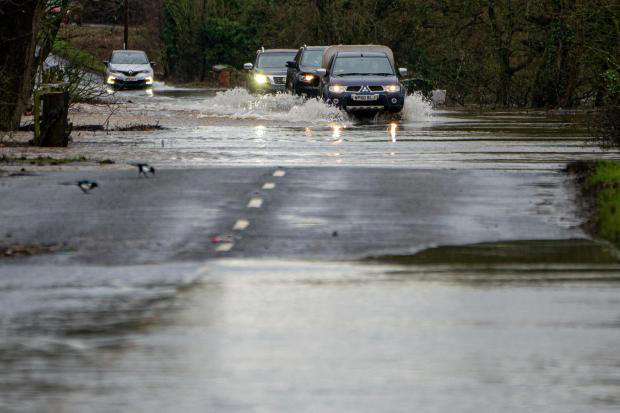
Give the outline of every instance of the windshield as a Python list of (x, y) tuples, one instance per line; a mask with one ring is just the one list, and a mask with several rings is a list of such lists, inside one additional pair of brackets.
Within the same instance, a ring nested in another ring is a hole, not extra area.
[(111, 63), (116, 64), (147, 64), (149, 63), (147, 59), (145, 54), (141, 53), (116, 52), (112, 56)]
[(303, 55), (301, 63), (302, 66), (316, 67), (320, 67), (322, 63), (323, 50), (307, 50)]
[(368, 57), (355, 56), (351, 57), (337, 57), (332, 73), (337, 76), (352, 75), (350, 74), (361, 75), (393, 75), (394, 73), (391, 64), (387, 57), (383, 56), (376, 56)]
[(256, 66), (260, 68), (286, 68), (286, 61), (293, 61), (296, 53), (263, 53), (259, 55), (258, 60)]

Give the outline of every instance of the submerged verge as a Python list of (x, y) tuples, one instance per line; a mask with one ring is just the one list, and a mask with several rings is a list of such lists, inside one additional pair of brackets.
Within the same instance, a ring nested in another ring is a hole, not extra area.
[(566, 171), (575, 175), (581, 190), (583, 204), (587, 217), (586, 229), (593, 235), (610, 241), (620, 248), (620, 161), (581, 161), (569, 164)]

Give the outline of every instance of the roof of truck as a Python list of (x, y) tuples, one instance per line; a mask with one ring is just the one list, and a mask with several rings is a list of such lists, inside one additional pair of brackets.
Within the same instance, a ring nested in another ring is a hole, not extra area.
[(395, 68), (393, 52), (389, 47), (381, 45), (335, 45), (327, 48), (324, 52), (322, 62), (322, 67), (327, 68), (332, 57), (338, 53), (342, 52), (373, 53), (384, 53), (388, 58)]
[(297, 53), (298, 50), (296, 49), (268, 49), (262, 50), (258, 50), (257, 53)]

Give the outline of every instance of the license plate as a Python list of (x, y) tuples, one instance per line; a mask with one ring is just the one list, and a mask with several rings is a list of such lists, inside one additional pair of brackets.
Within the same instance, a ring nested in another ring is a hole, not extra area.
[(138, 79), (135, 77), (126, 77), (126, 79), (124, 80), (129, 81), (135, 81)]
[(376, 95), (352, 95), (353, 100), (358, 101), (373, 101), (378, 100), (379, 96), (379, 95), (374, 94)]

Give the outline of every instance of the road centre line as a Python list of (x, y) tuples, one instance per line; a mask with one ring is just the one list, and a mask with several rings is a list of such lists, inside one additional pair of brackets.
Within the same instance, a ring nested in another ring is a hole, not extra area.
[(263, 203), (263, 200), (260, 198), (252, 198), (249, 202), (247, 206), (247, 208), (261, 208)]
[(274, 189), (276, 186), (276, 184), (272, 182), (267, 182), (263, 185), (262, 189), (271, 190), (269, 189)]
[(248, 228), (250, 224), (250, 222), (246, 220), (240, 219), (241, 220), (237, 220), (233, 227), (233, 230), (238, 231), (242, 231)]
[(276, 170), (273, 174), (274, 177), (284, 177), (286, 174), (287, 173), (283, 170)]
[(234, 244), (232, 243), (223, 243), (219, 245), (218, 245), (216, 249), (217, 252), (229, 252), (234, 246)]

